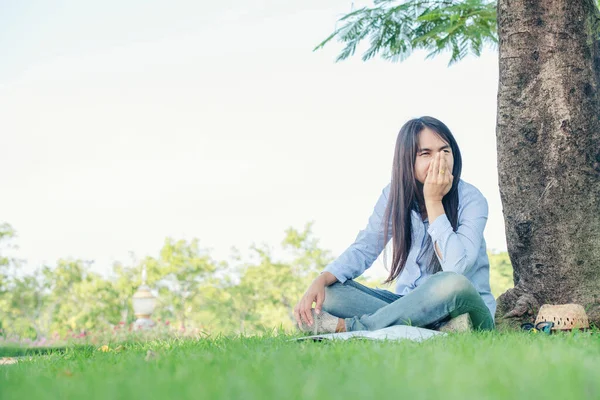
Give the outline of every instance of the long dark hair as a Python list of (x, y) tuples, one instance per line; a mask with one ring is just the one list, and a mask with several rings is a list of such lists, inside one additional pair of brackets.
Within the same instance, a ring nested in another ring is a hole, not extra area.
[[(453, 182), (451, 189), (444, 197), (442, 201), (445, 212), (455, 232), (458, 220), (458, 184), (461, 176), (462, 162), (460, 151), (457, 143), (451, 132), (445, 124), (435, 118), (426, 116), (410, 120), (402, 126), (397, 138), (393, 162), (391, 186), (387, 205), (383, 220), (384, 228), (384, 238), (388, 238), (390, 224), (393, 246), (393, 256), (389, 275), (385, 283), (391, 282), (397, 278), (404, 268), (412, 243), (411, 211), (424, 204), (422, 184), (416, 180), (414, 167), (418, 148), (418, 135), (425, 128), (429, 128), (450, 145), (454, 160), (452, 172)], [(441, 268), (434, 251), (428, 268), (433, 273), (438, 272)], [(432, 246), (430, 237), (428, 235), (428, 246)]]

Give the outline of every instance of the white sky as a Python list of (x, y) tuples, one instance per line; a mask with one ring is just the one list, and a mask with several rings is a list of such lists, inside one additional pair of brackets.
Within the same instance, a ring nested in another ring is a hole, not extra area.
[[(166, 236), (189, 239), (197, 236), (217, 259), (227, 259), (232, 245), (244, 251), (253, 243), (268, 243), (276, 248), (290, 225), (301, 229), (307, 221), (315, 220), (314, 232), (323, 246), (338, 256), (364, 227), (381, 190), (389, 180), (396, 134), (406, 119), (430, 114), (444, 121), (454, 133), (463, 153), (463, 179), (477, 186), (489, 200), (490, 214), (485, 234), (489, 249), (506, 250), (496, 166), (495, 131), (497, 80), (497, 56), (494, 50), (447, 68), (448, 54), (426, 61), (420, 52), (399, 65), (377, 59), (364, 63), (359, 57), (337, 64), (333, 62), (342, 45), (334, 44), (314, 53), (312, 48), (333, 31), (337, 18), (350, 10), (351, 0), (259, 1), (97, 1), (0, 1), (0, 191), (0, 221), (8, 221), (17, 231), (18, 257), (28, 260), (28, 269), (66, 257), (95, 260), (94, 269), (107, 273), (114, 260), (128, 261), (130, 251), (138, 257), (157, 254)], [(370, 273), (385, 274), (379, 260)]]

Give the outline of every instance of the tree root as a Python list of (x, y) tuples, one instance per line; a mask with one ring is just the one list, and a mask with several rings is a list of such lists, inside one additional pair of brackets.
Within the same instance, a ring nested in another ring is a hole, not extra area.
[(532, 322), (536, 315), (540, 307), (539, 303), (532, 294), (518, 287), (514, 287), (503, 294), (497, 299), (498, 307), (496, 313), (496, 324), (499, 329), (518, 329), (523, 322)]

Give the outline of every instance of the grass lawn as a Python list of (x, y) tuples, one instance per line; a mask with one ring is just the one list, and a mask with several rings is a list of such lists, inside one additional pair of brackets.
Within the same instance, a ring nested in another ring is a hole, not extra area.
[(374, 342), (362, 340), (343, 342), (291, 342), (286, 336), (188, 340), (174, 339), (124, 344), (120, 349), (104, 352), (88, 346), (25, 359), (16, 364), (0, 366), (0, 399), (196, 399), (305, 399), (387, 398), (392, 399), (438, 398), (449, 399), (555, 399), (600, 398), (600, 334), (573, 333), (550, 336), (523, 332), (511, 333), (487, 332), (437, 337), (421, 343), (408, 342)]

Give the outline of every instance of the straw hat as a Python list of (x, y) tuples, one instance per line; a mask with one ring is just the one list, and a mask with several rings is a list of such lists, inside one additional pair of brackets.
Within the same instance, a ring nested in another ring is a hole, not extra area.
[(589, 321), (586, 313), (582, 305), (576, 304), (553, 305), (545, 304), (539, 310), (535, 323), (536, 325), (540, 322), (553, 322), (554, 324), (551, 330), (556, 330), (587, 329), (589, 328)]

